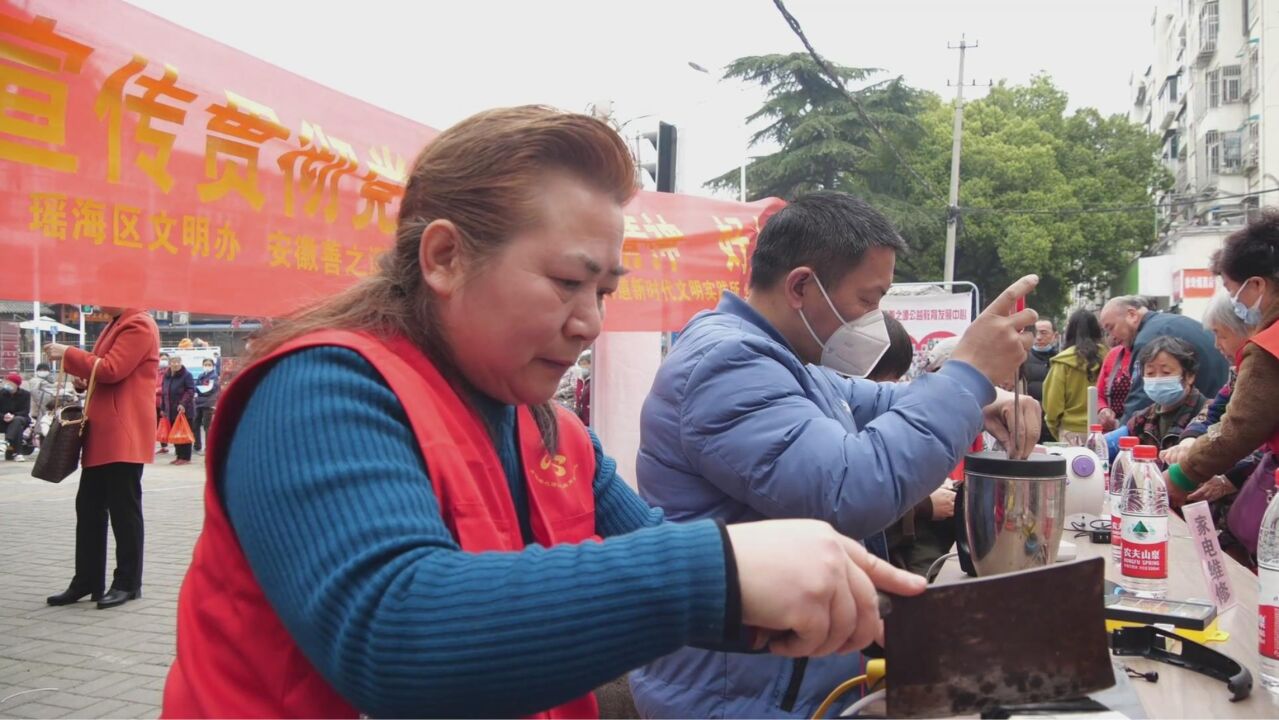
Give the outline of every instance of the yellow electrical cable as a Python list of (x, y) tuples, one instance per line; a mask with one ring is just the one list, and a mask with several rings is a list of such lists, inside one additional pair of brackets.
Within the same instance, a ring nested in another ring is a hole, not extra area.
[(862, 685), (873, 687), (883, 680), (886, 673), (886, 665), (884, 659), (872, 659), (868, 661), (865, 674), (841, 683), (828, 695), (815, 712), (813, 716), (814, 720), (822, 719), (828, 710), (844, 695), (857, 686)]
[(862, 675), (840, 684), (828, 695), (815, 712), (813, 716), (814, 720), (817, 720), (824, 717), (829, 708), (844, 695), (854, 688), (867, 682), (867, 675)]

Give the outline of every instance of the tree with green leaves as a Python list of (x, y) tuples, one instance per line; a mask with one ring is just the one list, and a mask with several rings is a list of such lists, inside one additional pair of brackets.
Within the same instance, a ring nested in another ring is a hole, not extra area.
[[(742, 57), (728, 66), (724, 77), (761, 84), (769, 90), (766, 104), (748, 118), (748, 122), (766, 125), (752, 136), (751, 145), (772, 141), (781, 148), (778, 152), (757, 159), (749, 165), (748, 190), (752, 199), (773, 196), (789, 199), (806, 192), (825, 189), (844, 189), (865, 165), (877, 164), (879, 146), (873, 131), (844, 93), (830, 84), (807, 53)], [(910, 147), (919, 141), (922, 132), (915, 118), (922, 112), (925, 94), (904, 84), (900, 78), (892, 78), (861, 89), (858, 94), (862, 107), (873, 122), (889, 133), (895, 145)], [(883, 72), (877, 69), (833, 66), (844, 83), (860, 83)], [(707, 183), (713, 188), (739, 190), (739, 175), (731, 171)]]
[[(988, 299), (1025, 273), (1038, 273), (1042, 281), (1031, 302), (1045, 317), (1061, 316), (1074, 288), (1097, 291), (1109, 286), (1154, 239), (1155, 223), (1152, 191), (1169, 186), (1170, 178), (1155, 156), (1160, 140), (1118, 115), (1105, 117), (1090, 107), (1067, 113), (1068, 97), (1042, 74), (1023, 87), (999, 83), (986, 97), (966, 104), (960, 195), (961, 219), (956, 255), (956, 279), (974, 281)], [(944, 261), (946, 201), (935, 194), (949, 179), (953, 108), (934, 94), (913, 90), (896, 79), (859, 94), (868, 113), (910, 165), (931, 182), (932, 190), (921, 186), (861, 119), (843, 94), (821, 78), (807, 56), (744, 57), (729, 67), (728, 76), (761, 83), (769, 89), (769, 100), (750, 118), (771, 123), (755, 137), (774, 141), (780, 150), (749, 165), (748, 185), (754, 197), (774, 195), (788, 199), (812, 189), (836, 189), (861, 195), (892, 218), (912, 249), (898, 259), (898, 281), (940, 280)], [(869, 70), (838, 68), (848, 80), (865, 80)], [(735, 187), (735, 173), (712, 180), (712, 187)]]

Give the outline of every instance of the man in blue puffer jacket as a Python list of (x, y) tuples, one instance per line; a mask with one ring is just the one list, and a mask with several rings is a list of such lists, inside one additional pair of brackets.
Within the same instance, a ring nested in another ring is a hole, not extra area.
[[(773, 518), (821, 518), (886, 558), (882, 531), (937, 488), (984, 427), (1008, 443), (1013, 409), (1010, 394), (997, 392), (990, 379), (1008, 384), (1026, 357), (1028, 341), (1019, 333), (1037, 319), (1033, 310), (1012, 314), (1016, 300), (1034, 288), (1036, 277), (1024, 278), (998, 298), (972, 325), (942, 370), (903, 385), (846, 379), (867, 374), (889, 343), (878, 307), (892, 282), (896, 254), (906, 246), (888, 220), (861, 200), (845, 194), (824, 192), (801, 197), (767, 221), (752, 257), (749, 300), (725, 292), (717, 308), (692, 318), (663, 364), (643, 408), (637, 478), (641, 496), (677, 521), (711, 517), (730, 523)], [(793, 660), (766, 654), (733, 654), (686, 647), (631, 674), (637, 708), (643, 717), (808, 717), (837, 684), (861, 673), (865, 663), (859, 655)], [(1039, 435), (1040, 405), (1023, 396), (1014, 455), (1028, 455)]]

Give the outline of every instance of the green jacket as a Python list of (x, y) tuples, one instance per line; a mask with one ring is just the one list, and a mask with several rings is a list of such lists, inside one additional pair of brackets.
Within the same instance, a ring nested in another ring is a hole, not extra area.
[[(1100, 370), (1100, 364), (1091, 368), (1085, 368), (1083, 358), (1076, 354), (1076, 350), (1073, 346), (1051, 358), (1049, 372), (1043, 384), (1043, 407), (1045, 415), (1045, 425), (1055, 438), (1060, 439), (1062, 431), (1083, 433), (1088, 431), (1087, 402), (1088, 388), (1095, 384)], [(1103, 359), (1109, 350), (1102, 345), (1098, 350)]]

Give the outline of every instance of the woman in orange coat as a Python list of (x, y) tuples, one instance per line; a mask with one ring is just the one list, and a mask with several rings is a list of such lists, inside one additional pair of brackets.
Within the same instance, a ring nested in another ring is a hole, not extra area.
[[(152, 462), (155, 448), (154, 380), (157, 372), (159, 337), (157, 326), (149, 314), (137, 309), (106, 307), (102, 309), (114, 318), (95, 343), (92, 353), (52, 342), (43, 349), (50, 360), (63, 360), (67, 373), (87, 381), (92, 375), (96, 383), (86, 411), (89, 417), (84, 436), (81, 477), (76, 500), (77, 512), (75, 574), (67, 590), (46, 600), (51, 605), (73, 604), (87, 595), (98, 601), (98, 608), (113, 607), (140, 596), (143, 541), (143, 520), (141, 504), (141, 480), (143, 464)], [(109, 592), (104, 595), (108, 518), (115, 534), (117, 565)]]

